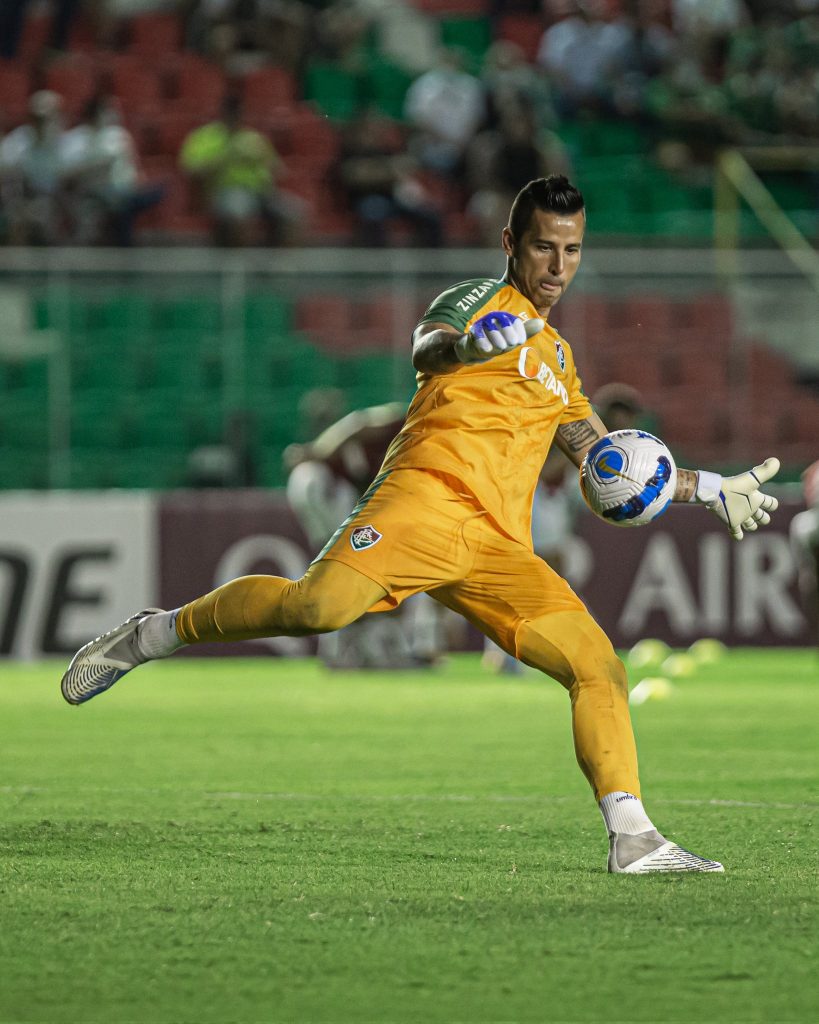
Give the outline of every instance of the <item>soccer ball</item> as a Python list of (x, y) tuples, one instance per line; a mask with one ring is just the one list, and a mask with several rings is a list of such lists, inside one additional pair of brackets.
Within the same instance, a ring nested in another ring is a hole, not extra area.
[(580, 486), (585, 502), (597, 516), (616, 526), (638, 526), (647, 524), (663, 513), (670, 503), (676, 489), (677, 469), (671, 452), (660, 439), (644, 431), (632, 429), (613, 431), (597, 441), (584, 458), (580, 468)]

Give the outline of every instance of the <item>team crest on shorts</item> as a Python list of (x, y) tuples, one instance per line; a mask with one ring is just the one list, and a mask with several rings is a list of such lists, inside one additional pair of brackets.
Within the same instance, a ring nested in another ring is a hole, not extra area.
[(351, 545), (356, 552), (371, 547), (381, 539), (382, 535), (371, 525), (357, 527), (351, 531), (350, 539)]
[(558, 364), (561, 372), (565, 372), (566, 361), (565, 357), (565, 353), (560, 339), (559, 338), (555, 340), (555, 345)]

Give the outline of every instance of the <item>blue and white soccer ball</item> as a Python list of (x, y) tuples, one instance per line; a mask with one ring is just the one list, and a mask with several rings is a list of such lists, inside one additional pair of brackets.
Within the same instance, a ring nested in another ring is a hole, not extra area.
[(665, 444), (658, 438), (644, 431), (633, 429), (613, 431), (599, 440), (587, 453), (580, 468), (580, 487), (586, 503), (597, 516), (616, 526), (638, 526), (647, 524), (663, 513), (671, 502), (676, 489), (677, 469), (673, 456)]

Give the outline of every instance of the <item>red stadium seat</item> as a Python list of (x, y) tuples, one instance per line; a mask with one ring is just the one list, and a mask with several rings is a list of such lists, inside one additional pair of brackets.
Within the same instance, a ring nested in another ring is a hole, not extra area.
[(700, 296), (693, 299), (687, 305), (692, 326), (696, 326), (712, 332), (714, 336), (729, 337), (733, 331), (733, 312), (731, 302), (722, 295), (716, 294)]
[(152, 131), (155, 142), (153, 148), (156, 153), (177, 158), (183, 143), (188, 134), (203, 123), (201, 118), (191, 112), (166, 111), (157, 117), (152, 119)]
[(511, 41), (520, 47), (528, 63), (534, 63), (537, 56), (541, 37), (544, 30), (544, 24), (542, 18), (537, 14), (521, 13), (503, 14), (499, 20), (496, 34), (498, 39)]
[(130, 23), (128, 50), (133, 53), (154, 61), (159, 57), (178, 51), (182, 43), (182, 27), (179, 18), (173, 14), (149, 13), (132, 17)]
[(251, 72), (244, 77), (242, 87), (243, 113), (247, 118), (266, 117), (280, 107), (291, 108), (296, 99), (296, 84), (293, 75), (283, 68), (269, 67)]
[(0, 61), (0, 129), (7, 129), (14, 126), (25, 118), (30, 90), (30, 81), (28, 71), (19, 64), (9, 61)]
[(301, 104), (294, 107), (287, 134), (288, 142), (285, 150), (294, 156), (307, 157), (316, 165), (325, 168), (334, 162), (338, 154), (340, 142), (338, 132), (328, 119), (318, 114), (309, 106)]
[(625, 299), (622, 309), (626, 325), (631, 325), (633, 329), (640, 329), (666, 333), (669, 337), (674, 325), (675, 305), (663, 296), (641, 295), (635, 295)]
[(50, 35), (52, 19), (50, 13), (44, 14), (29, 14), (26, 18), (18, 50), (19, 58), (27, 62), (37, 58), (46, 46)]
[(201, 122), (219, 116), (227, 89), (226, 77), (219, 67), (193, 55), (185, 55), (185, 59), (180, 60), (173, 74), (175, 82), (175, 95), (174, 108), (183, 107), (187, 110), (196, 111)]
[(93, 98), (98, 88), (98, 76), (93, 64), (87, 59), (76, 56), (68, 56), (57, 61), (49, 66), (45, 75), (45, 86), (62, 96), (64, 110), (69, 119), (79, 117), (87, 103)]
[(153, 114), (159, 111), (162, 106), (161, 82), (158, 73), (146, 66), (137, 68), (118, 62), (111, 71), (111, 88), (114, 95), (118, 97), (126, 114), (132, 117), (138, 117)]

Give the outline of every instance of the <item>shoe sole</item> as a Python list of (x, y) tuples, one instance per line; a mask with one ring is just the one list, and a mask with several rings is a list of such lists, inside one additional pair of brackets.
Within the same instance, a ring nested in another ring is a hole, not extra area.
[(104, 645), (113, 646), (113, 642), (127, 634), (125, 629), (149, 614), (160, 613), (163, 609), (147, 608), (132, 616), (119, 626), (84, 645), (75, 654), (61, 680), (61, 693), (66, 702), (73, 706), (77, 706), (108, 690), (136, 665), (130, 665), (124, 668), (113, 665), (108, 668), (97, 664), (83, 664), (94, 649)]
[(624, 867), (613, 870), (609, 867), (611, 873), (648, 874), (663, 873), (724, 873), (724, 867), (721, 863), (702, 858), (673, 843), (667, 844), (641, 857)]

